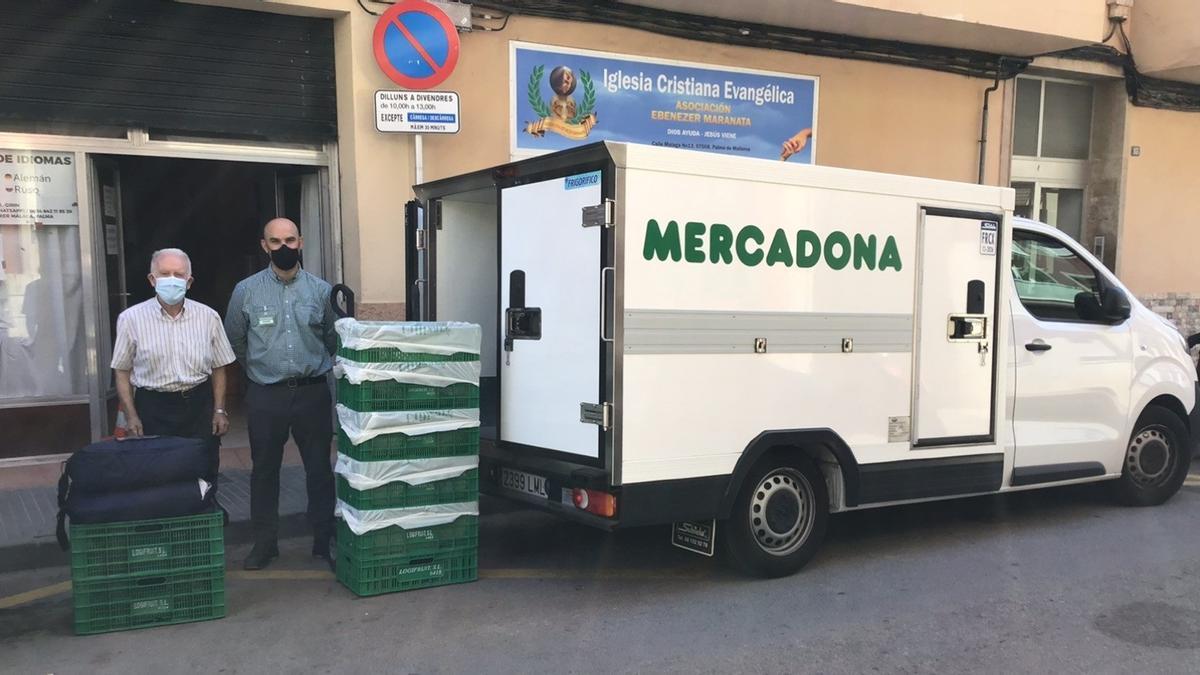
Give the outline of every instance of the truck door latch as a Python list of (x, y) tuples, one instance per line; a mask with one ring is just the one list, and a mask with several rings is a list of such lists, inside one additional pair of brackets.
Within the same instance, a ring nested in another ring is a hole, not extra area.
[(987, 315), (980, 315), (964, 314), (962, 315), (951, 315), (948, 320), (947, 329), (947, 336), (950, 341), (981, 341), (986, 339), (987, 333)]

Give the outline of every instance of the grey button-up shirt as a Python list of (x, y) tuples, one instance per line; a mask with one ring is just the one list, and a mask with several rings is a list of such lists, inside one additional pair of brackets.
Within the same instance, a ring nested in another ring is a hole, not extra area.
[(224, 323), (227, 335), (234, 352), (251, 380), (259, 384), (273, 384), (294, 377), (301, 378), (323, 375), (333, 367), (332, 355), (336, 349), (335, 315), (330, 300), (331, 284), (301, 269), (291, 282), (283, 283), (269, 266), (262, 271), (239, 282), (233, 291)]

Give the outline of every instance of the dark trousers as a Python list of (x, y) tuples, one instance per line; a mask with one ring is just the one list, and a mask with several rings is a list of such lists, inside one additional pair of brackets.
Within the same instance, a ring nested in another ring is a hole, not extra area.
[(219, 457), (220, 438), (212, 434), (214, 405), (211, 381), (206, 381), (190, 390), (183, 392), (162, 392), (140, 389), (135, 392), (134, 403), (138, 415), (142, 422), (145, 435), (173, 436), (202, 439), (208, 441), (210, 456), (210, 475), (205, 478), (215, 485), (219, 466)]
[(294, 438), (303, 462), (307, 480), (308, 518), (316, 539), (327, 539), (333, 536), (335, 495), (331, 458), (332, 426), (332, 400), (328, 385), (323, 382), (290, 386), (286, 384), (262, 385), (249, 382), (245, 399), (253, 465), (251, 483), (251, 513), (256, 543), (273, 544), (278, 536), (278, 509), (281, 465), (285, 444), (290, 434)]

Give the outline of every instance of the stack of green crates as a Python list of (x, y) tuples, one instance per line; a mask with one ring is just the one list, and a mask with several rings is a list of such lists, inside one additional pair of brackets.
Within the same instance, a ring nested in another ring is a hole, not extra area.
[(217, 512), (182, 517), (104, 524), (70, 526), (72, 577), (75, 633), (83, 635), (213, 619), (225, 617), (223, 514)]
[[(336, 579), (359, 597), (473, 581), (477, 579), (478, 515), (463, 515), (447, 524), (409, 529), (394, 525), (356, 535), (343, 520), (338, 520)], [(402, 412), (479, 409), (479, 383), (458, 383), (440, 387), (387, 381), (365, 381), (357, 385), (342, 377), (337, 380), (337, 402), (355, 412)], [(477, 514), (479, 475), (477, 467), (456, 477), (418, 485), (395, 481), (372, 489), (357, 490), (340, 474), (336, 478), (338, 500), (357, 511), (408, 508), (446, 504), (473, 503)], [(358, 462), (373, 462), (478, 456), (479, 431), (477, 427), (409, 436), (401, 433), (383, 434), (355, 446), (344, 431), (338, 430), (338, 452)], [(385, 347), (357, 350), (339, 346), (338, 360), (362, 364), (479, 361), (479, 353), (432, 354)], [(435, 330), (446, 324), (398, 324), (398, 329)]]

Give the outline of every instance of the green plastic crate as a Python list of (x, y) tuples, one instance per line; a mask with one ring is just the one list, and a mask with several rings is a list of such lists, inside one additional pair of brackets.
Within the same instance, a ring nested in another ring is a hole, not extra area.
[(478, 501), (479, 491), (479, 472), (477, 468), (469, 470), (458, 477), (413, 486), (403, 482), (395, 482), (367, 490), (357, 490), (351, 487), (345, 477), (339, 474), (336, 478), (337, 497), (351, 507), (360, 510), (371, 510)]
[(106, 524), (70, 525), (72, 579), (77, 582), (121, 576), (162, 574), (224, 565), (223, 513), (214, 512), (190, 516)]
[(223, 618), (226, 612), (223, 566), (214, 566), (208, 569), (160, 575), (122, 577), (85, 581), (73, 580), (74, 627), (76, 633), (82, 635)]
[(345, 359), (359, 363), (440, 362), (468, 362), (480, 360), (480, 354), (461, 352), (450, 354), (435, 354), (403, 351), (397, 348), (373, 348), (358, 350), (342, 347), (340, 343), (336, 354)]
[(460, 383), (439, 387), (402, 383), (393, 380), (379, 381), (367, 381), (357, 385), (344, 378), (338, 378), (337, 383), (337, 396), (338, 402), (357, 412), (406, 411), (450, 409), (471, 409), (479, 407), (479, 388), (476, 384)]
[(477, 552), (474, 548), (427, 556), (405, 556), (374, 560), (355, 555), (345, 550), (339, 550), (336, 576), (337, 580), (358, 596), (368, 596), (475, 581), (478, 575)]
[(480, 440), (480, 429), (476, 427), (411, 436), (399, 433), (381, 435), (357, 445), (352, 444), (346, 433), (339, 428), (338, 435), (338, 448), (341, 453), (358, 461), (377, 461), (411, 459), (421, 459), (478, 455)]
[(431, 555), (476, 548), (478, 543), (478, 516), (461, 516), (453, 522), (442, 525), (422, 528), (404, 529), (397, 526), (391, 526), (359, 535), (354, 534), (343, 520), (339, 520), (337, 527), (337, 544), (339, 553), (344, 551), (350, 558), (366, 563), (375, 562), (392, 558)]

